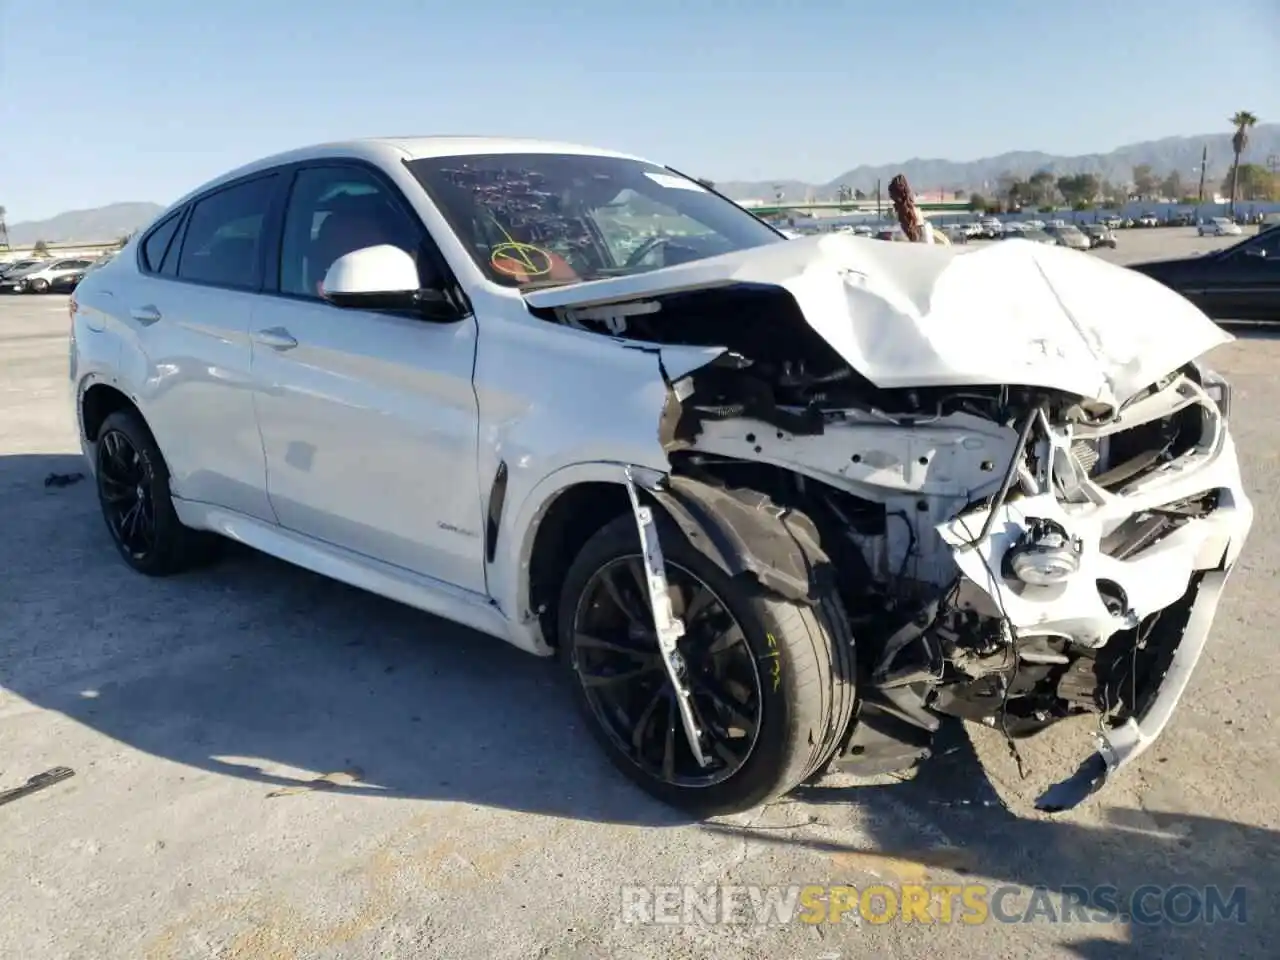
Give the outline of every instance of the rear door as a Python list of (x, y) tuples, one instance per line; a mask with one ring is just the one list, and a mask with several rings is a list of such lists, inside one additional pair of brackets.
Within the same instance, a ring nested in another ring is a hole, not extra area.
[(143, 411), (170, 468), (175, 496), (223, 507), (274, 523), (266, 491), (265, 462), (256, 422), (250, 378), (250, 319), (261, 288), (266, 239), (270, 234), (282, 175), (270, 172), (225, 185), (201, 197), (152, 229), (139, 246), (139, 275), (120, 291), (121, 311), (140, 349), (124, 353), (142, 367), (127, 372), (131, 382), (139, 385)]

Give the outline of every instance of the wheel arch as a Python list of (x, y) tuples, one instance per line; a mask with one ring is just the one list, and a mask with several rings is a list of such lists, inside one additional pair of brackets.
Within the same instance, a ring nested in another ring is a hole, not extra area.
[[(637, 467), (629, 470), (638, 491), (679, 527), (691, 544), (731, 576), (750, 576), (769, 590), (787, 599), (812, 605), (821, 601), (823, 578), (832, 575), (833, 568), (814, 523), (803, 514), (777, 506), (766, 495), (753, 490), (721, 487), (690, 478)], [(536, 507), (520, 511), (530, 517), (521, 527), (526, 531), (516, 562), (515, 612), (529, 634), (522, 645), (544, 654), (555, 649), (560, 585), (567, 569), (589, 537), (617, 516), (633, 512), (626, 488), (629, 468), (622, 464), (586, 464), (558, 472), (569, 474), (546, 497), (530, 496)]]
[(102, 424), (109, 415), (120, 410), (127, 410), (137, 414), (146, 424), (146, 420), (136, 402), (117, 386), (106, 381), (95, 381), (84, 386), (80, 393), (77, 409), (81, 432), (83, 440), (90, 444), (95, 442)]

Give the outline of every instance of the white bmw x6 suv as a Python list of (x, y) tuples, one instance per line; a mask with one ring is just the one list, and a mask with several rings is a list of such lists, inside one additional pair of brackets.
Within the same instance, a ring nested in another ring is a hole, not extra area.
[(698, 181), (637, 157), (557, 143), (424, 137), (337, 143), (275, 156), (234, 171), (179, 200), (75, 292), (70, 370), (82, 438), (110, 533), (125, 562), (146, 575), (168, 575), (210, 558), (224, 537), (502, 638), (537, 655), (558, 653), (595, 734), (616, 764), (657, 797), (704, 815), (749, 808), (833, 766), (863, 773), (908, 768), (924, 758), (945, 715), (986, 722), (1020, 738), (1075, 714), (1099, 717), (1098, 750), (1040, 799), (1045, 810), (1072, 807), (1140, 753), (1165, 726), (1206, 642), (1219, 597), (1253, 520), (1227, 424), (1230, 388), (1197, 359), (1230, 338), (1185, 299), (1135, 272), (1035, 243), (952, 249), (835, 235), (790, 240)]

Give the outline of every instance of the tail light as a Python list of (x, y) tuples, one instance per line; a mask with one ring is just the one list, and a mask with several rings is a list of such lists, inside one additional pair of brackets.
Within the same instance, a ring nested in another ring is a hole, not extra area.
[(69, 319), (74, 322), (74, 319), (78, 309), (78, 303), (73, 293), (68, 300), (68, 309)]

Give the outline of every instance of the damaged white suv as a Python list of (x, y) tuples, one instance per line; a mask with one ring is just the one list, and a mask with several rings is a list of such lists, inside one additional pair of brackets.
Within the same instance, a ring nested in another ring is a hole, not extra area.
[(1181, 296), (1138, 274), (1065, 249), (1010, 242), (985, 249), (889, 244), (840, 234), (791, 241), (695, 180), (632, 156), (544, 142), (426, 138), (359, 141), (298, 150), (241, 168), (180, 200), (106, 267), (85, 276), (72, 301), (71, 377), (82, 436), (109, 529), (124, 559), (143, 574), (166, 575), (208, 557), (221, 536), (563, 660), (595, 733), (616, 764), (656, 796), (704, 815), (748, 808), (832, 767), (866, 773), (906, 768), (925, 758), (944, 715), (985, 722), (1020, 738), (1077, 713), (1099, 717), (1100, 749), (1040, 800), (1044, 809), (1070, 808), (1143, 750), (1164, 728), (1205, 645), (1219, 597), (1253, 520), (1227, 426), (1229, 387), (1195, 360), (1230, 338)]

